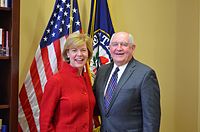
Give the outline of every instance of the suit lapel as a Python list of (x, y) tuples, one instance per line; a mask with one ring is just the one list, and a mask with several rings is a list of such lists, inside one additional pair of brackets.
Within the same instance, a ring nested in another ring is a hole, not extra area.
[[(102, 85), (101, 92), (100, 91), (101, 95), (100, 94), (101, 102), (100, 100), (101, 104), (102, 108), (104, 108), (104, 92), (106, 87), (107, 81), (108, 83), (109, 76), (111, 73), (114, 63), (111, 63), (107, 68), (102, 71), (102, 72), (106, 72), (103, 74), (104, 76), (103, 75), (104, 79), (102, 83), (101, 81)], [(105, 108), (104, 111), (106, 114)]]
[(111, 64), (106, 70), (105, 68), (105, 73), (106, 71), (103, 84), (103, 89), (101, 90), (105, 91), (106, 85), (108, 81), (110, 75), (113, 67), (113, 64)]
[(110, 105), (108, 109), (108, 113), (109, 112), (113, 104), (116, 99), (118, 94), (119, 94), (120, 89), (122, 88), (125, 83), (129, 78), (134, 71), (135, 69), (135, 63), (134, 59), (131, 59), (131, 60), (127, 66), (120, 79), (117, 86), (116, 90), (114, 92)]

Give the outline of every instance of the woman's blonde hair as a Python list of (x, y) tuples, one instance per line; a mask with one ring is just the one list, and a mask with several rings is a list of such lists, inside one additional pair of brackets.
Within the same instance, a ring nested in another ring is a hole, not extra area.
[(89, 61), (92, 57), (93, 51), (92, 41), (92, 37), (91, 39), (87, 34), (78, 33), (74, 32), (75, 33), (71, 33), (67, 38), (65, 44), (64, 49), (62, 53), (63, 59), (69, 63), (69, 59), (67, 55), (68, 50), (71, 48), (75, 48), (81, 46), (85, 43), (86, 43), (86, 46), (88, 50), (88, 59)]

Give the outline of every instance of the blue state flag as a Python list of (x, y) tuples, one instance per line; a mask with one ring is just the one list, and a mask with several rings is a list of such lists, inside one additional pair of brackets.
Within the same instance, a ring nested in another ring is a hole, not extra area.
[(112, 35), (114, 32), (113, 24), (112, 23), (108, 5), (107, 0), (91, 0), (91, 5), (90, 20), (89, 24), (88, 33), (93, 39), (93, 50), (94, 48), (93, 54), (92, 61), (91, 59), (90, 65), (92, 76), (94, 79), (96, 72), (101, 65), (109, 63), (111, 61), (111, 57), (110, 52), (108, 47), (110, 42), (110, 39)]

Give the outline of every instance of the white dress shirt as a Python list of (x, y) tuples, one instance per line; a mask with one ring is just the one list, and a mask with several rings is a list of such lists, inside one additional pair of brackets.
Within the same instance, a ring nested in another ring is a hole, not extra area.
[(121, 66), (117, 66), (115, 63), (114, 65), (110, 75), (107, 83), (106, 86), (104, 93), (104, 95), (105, 95), (108, 85), (108, 84), (110, 81), (111, 77), (113, 73), (117, 67), (119, 68), (118, 75), (117, 83), (118, 83), (126, 67), (128, 63)]

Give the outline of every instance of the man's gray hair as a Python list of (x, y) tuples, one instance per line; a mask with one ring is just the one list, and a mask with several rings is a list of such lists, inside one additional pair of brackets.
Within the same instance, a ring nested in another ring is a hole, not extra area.
[[(129, 37), (129, 41), (128, 39), (129, 42), (127, 42), (133, 45), (135, 45), (135, 42), (132, 34), (128, 33)], [(111, 43), (112, 41), (112, 40), (117, 33), (120, 33), (118, 32), (117, 32), (113, 34), (110, 40)]]

